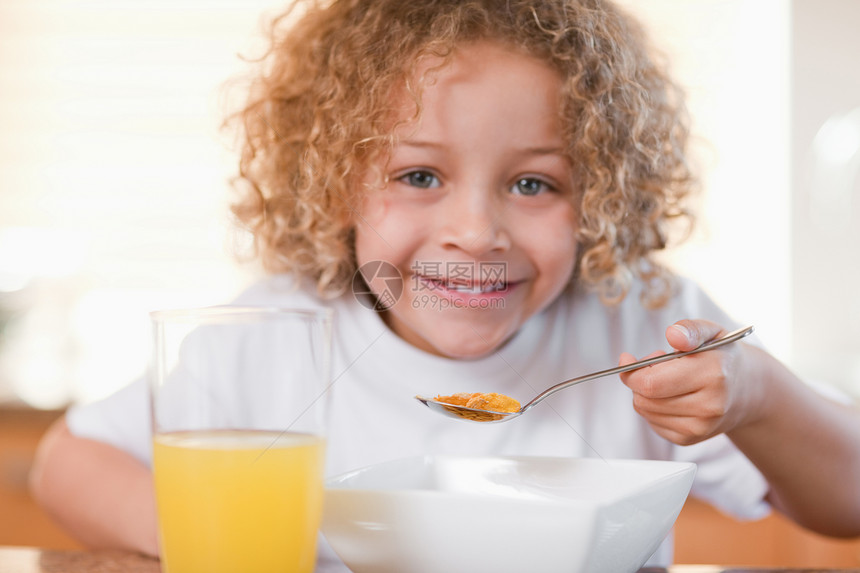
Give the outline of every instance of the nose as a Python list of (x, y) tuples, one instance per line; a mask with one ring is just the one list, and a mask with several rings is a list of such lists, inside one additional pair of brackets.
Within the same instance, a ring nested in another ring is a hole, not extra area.
[(507, 219), (503, 202), (496, 194), (487, 192), (484, 187), (452, 191), (445, 199), (445, 206), (441, 214), (441, 242), (446, 249), (457, 249), (475, 257), (492, 252), (504, 252), (511, 247), (511, 239), (507, 227)]

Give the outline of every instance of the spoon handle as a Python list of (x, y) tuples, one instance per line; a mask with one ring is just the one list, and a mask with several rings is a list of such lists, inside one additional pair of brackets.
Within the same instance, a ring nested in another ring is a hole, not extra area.
[(603, 377), (622, 373), (709, 350), (734, 342), (749, 335), (753, 330), (753, 326), (748, 326), (728, 333), (722, 337), (707, 342), (694, 349), (688, 351), (674, 352), (641, 360), (625, 365), (588, 374), (565, 381), (551, 387), (539, 394), (530, 402), (521, 408), (520, 413), (524, 412), (551, 395), (559, 391), (580, 383)]

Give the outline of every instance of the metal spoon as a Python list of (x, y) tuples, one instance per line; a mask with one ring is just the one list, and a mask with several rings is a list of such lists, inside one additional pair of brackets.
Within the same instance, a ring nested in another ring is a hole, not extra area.
[(580, 383), (603, 377), (625, 372), (709, 350), (734, 342), (749, 335), (753, 330), (753, 326), (748, 326), (729, 333), (722, 337), (707, 342), (692, 350), (687, 351), (670, 353), (634, 362), (630, 364), (596, 372), (578, 377), (562, 382), (547, 389), (538, 395), (515, 412), (503, 412), (484, 410), (449, 404), (420, 396), (414, 397), (432, 410), (441, 414), (459, 419), (487, 423), (504, 422), (520, 416), (552, 394)]

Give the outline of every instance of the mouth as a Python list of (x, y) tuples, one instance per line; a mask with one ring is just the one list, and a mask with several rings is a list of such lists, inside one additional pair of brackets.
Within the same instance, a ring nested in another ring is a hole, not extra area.
[(479, 282), (421, 276), (421, 280), (428, 284), (435, 290), (442, 290), (451, 291), (464, 294), (475, 295), (505, 292), (509, 289), (510, 283), (506, 281), (486, 282)]

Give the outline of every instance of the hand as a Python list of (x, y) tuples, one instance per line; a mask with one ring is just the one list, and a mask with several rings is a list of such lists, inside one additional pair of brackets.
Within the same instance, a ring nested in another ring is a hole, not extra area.
[[(754, 388), (744, 382), (749, 347), (737, 342), (719, 348), (639, 369), (621, 375), (622, 381), (633, 391), (633, 408), (643, 416), (658, 434), (678, 445), (690, 445), (735, 428), (749, 416), (754, 404)], [(727, 332), (719, 325), (705, 320), (682, 320), (667, 328), (666, 339), (675, 350), (687, 352)], [(630, 353), (623, 353), (619, 364), (625, 365), (637, 360)], [(666, 354), (660, 350), (648, 356)]]

